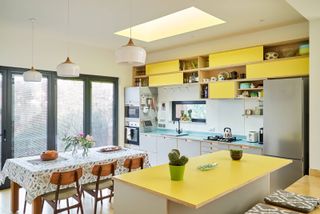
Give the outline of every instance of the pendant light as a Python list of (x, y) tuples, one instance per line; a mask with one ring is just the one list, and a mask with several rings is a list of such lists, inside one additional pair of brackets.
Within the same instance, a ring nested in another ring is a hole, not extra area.
[[(146, 60), (146, 50), (141, 47), (135, 46), (132, 39), (132, 25), (130, 25), (130, 36), (129, 40), (127, 44), (117, 49), (115, 53), (116, 61), (117, 63), (122, 64), (129, 64), (135, 66), (137, 66), (144, 65)], [(130, 16), (130, 20), (132, 20), (132, 0), (131, 1)]]
[(35, 18), (31, 18), (30, 20), (32, 25), (32, 37), (31, 41), (32, 51), (31, 55), (32, 57), (32, 62), (31, 69), (23, 73), (23, 78), (25, 82), (41, 82), (42, 76), (42, 75), (39, 71), (35, 70), (34, 65), (34, 26)]
[(79, 77), (79, 75), (80, 67), (76, 64), (71, 61), (69, 57), (69, 53), (70, 33), (69, 31), (70, 27), (70, 0), (67, 0), (67, 37), (68, 35), (67, 44), (67, 59), (62, 63), (57, 66), (57, 75), (61, 77)]

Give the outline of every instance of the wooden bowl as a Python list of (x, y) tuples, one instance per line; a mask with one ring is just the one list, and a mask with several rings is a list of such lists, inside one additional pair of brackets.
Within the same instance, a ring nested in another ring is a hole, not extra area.
[(230, 150), (230, 155), (233, 160), (240, 160), (242, 157), (243, 151), (241, 150)]
[(50, 150), (43, 152), (40, 156), (41, 160), (46, 161), (54, 160), (58, 158), (58, 152), (54, 150)]

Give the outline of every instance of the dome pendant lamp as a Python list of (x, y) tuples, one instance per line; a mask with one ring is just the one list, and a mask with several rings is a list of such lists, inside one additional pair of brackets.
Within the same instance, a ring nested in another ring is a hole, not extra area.
[[(117, 49), (115, 53), (116, 61), (117, 63), (122, 64), (129, 64), (133, 66), (140, 66), (145, 64), (146, 58), (146, 50), (141, 47), (135, 46), (132, 39), (132, 33), (131, 24), (130, 26), (130, 36), (129, 40), (127, 44)], [(129, 20), (132, 20), (132, 0), (131, 1), (131, 8), (130, 13), (131, 19)]]
[(41, 82), (42, 76), (42, 75), (39, 71), (35, 70), (34, 66), (34, 24), (35, 20), (36, 19), (32, 18), (30, 20), (32, 24), (32, 42), (31, 47), (32, 45), (32, 65), (30, 70), (24, 72), (23, 74), (23, 78), (25, 82)]
[(67, 44), (68, 42), (67, 49), (67, 59), (62, 63), (57, 66), (57, 75), (61, 77), (79, 77), (80, 73), (80, 67), (76, 64), (71, 61), (69, 57), (69, 45), (70, 35), (69, 31), (70, 25), (70, 0), (67, 0), (68, 7), (67, 10), (67, 17), (68, 39)]

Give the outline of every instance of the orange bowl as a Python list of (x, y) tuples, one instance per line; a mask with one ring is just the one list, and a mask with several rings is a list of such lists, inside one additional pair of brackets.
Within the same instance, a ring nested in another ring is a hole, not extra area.
[(43, 152), (40, 156), (41, 160), (46, 161), (54, 160), (58, 158), (58, 152), (54, 150), (50, 150)]

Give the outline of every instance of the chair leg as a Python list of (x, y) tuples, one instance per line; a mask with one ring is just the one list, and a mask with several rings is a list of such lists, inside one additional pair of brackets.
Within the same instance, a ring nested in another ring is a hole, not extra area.
[[(102, 199), (102, 190), (100, 190), (100, 196)], [(103, 200), (100, 200), (101, 206), (103, 205)]]
[(66, 201), (68, 210), (68, 214), (70, 214), (69, 205), (69, 199), (67, 197)]
[(98, 202), (96, 197), (94, 200), (94, 214), (96, 214), (97, 210), (97, 204)]
[(24, 203), (23, 214), (27, 213), (26, 212), (27, 200), (26, 202), (27, 191), (25, 194), (25, 199)]
[(43, 211), (44, 201), (42, 198), (41, 207), (41, 213)]

